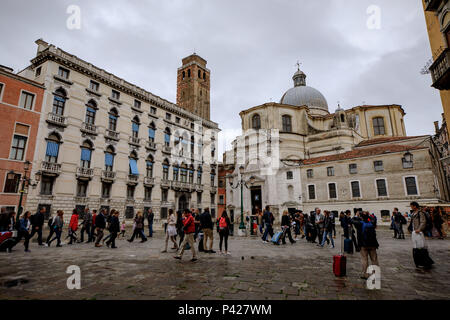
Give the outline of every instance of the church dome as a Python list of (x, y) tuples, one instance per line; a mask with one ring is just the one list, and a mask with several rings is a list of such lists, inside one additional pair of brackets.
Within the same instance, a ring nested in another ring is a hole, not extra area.
[(293, 76), (294, 83), (294, 87), (290, 89), (285, 93), (281, 99), (280, 103), (283, 104), (298, 106), (307, 106), (310, 108), (315, 108), (323, 110), (328, 112), (328, 105), (326, 100), (322, 93), (315, 89), (306, 85), (306, 75), (299, 69)]

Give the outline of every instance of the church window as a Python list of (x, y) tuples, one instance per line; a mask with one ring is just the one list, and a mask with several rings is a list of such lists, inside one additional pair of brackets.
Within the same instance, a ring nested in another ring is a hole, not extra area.
[(315, 185), (308, 185), (308, 192), (309, 200), (315, 200), (316, 198)]
[(328, 167), (327, 170), (327, 176), (333, 176), (335, 175), (334, 168), (335, 167)]
[(375, 172), (383, 171), (384, 169), (383, 165), (383, 161), (374, 161), (374, 168)]
[(206, 80), (206, 75), (204, 71), (203, 74), (203, 80)]
[(313, 178), (314, 176), (314, 174), (313, 169), (308, 169), (307, 172), (307, 178)]
[(373, 123), (374, 135), (383, 135), (385, 134), (385, 130), (384, 119), (383, 117), (375, 117), (377, 118), (373, 118)]
[(252, 128), (256, 130), (259, 130), (261, 127), (261, 120), (259, 115), (257, 114), (252, 117)]
[(283, 132), (292, 132), (292, 121), (291, 116), (287, 115), (283, 115), (285, 116), (282, 116), (282, 128)]
[(345, 123), (345, 118), (344, 114), (341, 114), (340, 116), (342, 124), (344, 121)]
[(349, 173), (352, 174), (356, 174), (357, 172), (357, 164), (349, 164)]
[(201, 79), (201, 72), (202, 71), (198, 70), (198, 78)]
[(186, 75), (184, 70), (182, 73), (182, 79), (184, 80)]
[(337, 199), (337, 195), (336, 184), (334, 183), (329, 183), (328, 186), (329, 195), (329, 199)]
[(293, 180), (293, 172), (292, 171), (288, 171), (286, 174), (287, 178), (287, 180)]
[(415, 177), (406, 177), (405, 179), (406, 191), (408, 196), (417, 195), (418, 195), (418, 191), (416, 179)]
[(192, 70), (188, 69), (188, 78), (192, 77), (191, 76), (191, 71)]

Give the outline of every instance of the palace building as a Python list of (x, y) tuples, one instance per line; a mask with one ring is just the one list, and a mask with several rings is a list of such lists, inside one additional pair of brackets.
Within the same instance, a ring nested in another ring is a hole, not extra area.
[[(332, 211), (363, 208), (383, 217), (387, 217), (395, 206), (404, 211), (409, 210), (409, 202), (413, 200), (437, 203), (449, 199), (447, 181), (436, 148), (430, 136), (407, 137), (404, 121), (405, 111), (400, 105), (363, 105), (344, 110), (339, 105), (334, 113), (330, 113), (327, 101), (319, 91), (306, 85), (306, 74), (299, 70), (293, 76), (294, 86), (282, 95), (280, 103), (267, 103), (240, 112), (243, 135), (236, 138), (232, 149), (224, 155), (228, 165), (233, 165), (234, 171), (230, 178), (234, 184), (240, 179), (239, 168), (244, 167), (243, 179), (248, 183), (244, 190), (244, 211), (269, 205), (273, 213), (280, 217), (283, 210), (293, 211), (299, 209), (309, 213), (318, 207)], [(234, 189), (227, 183), (227, 209), (235, 213), (241, 210), (239, 191)]]
[(137, 210), (152, 208), (155, 215), (155, 227), (167, 216), (168, 209), (180, 210), (188, 207), (211, 208), (212, 213), (216, 213), (217, 175), (217, 143), (218, 125), (210, 120), (209, 90), (210, 72), (206, 68), (206, 61), (195, 54), (183, 59), (183, 64), (178, 73), (178, 105), (161, 98), (42, 40), (37, 40), (37, 54), (26, 69), (20, 72), (21, 76), (43, 84), (45, 88), (42, 110), (33, 165), (33, 173), (39, 172), (42, 178), (39, 186), (28, 194), (26, 209), (34, 211), (40, 207), (47, 207), (47, 212), (64, 209), (67, 219), (72, 209), (117, 209), (128, 218), (132, 218)]

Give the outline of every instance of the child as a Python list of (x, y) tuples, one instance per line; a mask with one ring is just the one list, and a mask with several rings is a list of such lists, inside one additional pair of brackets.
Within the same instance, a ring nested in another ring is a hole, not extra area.
[(122, 238), (126, 237), (125, 236), (125, 232), (126, 232), (125, 228), (126, 226), (126, 222), (124, 218), (123, 221), (122, 221), (120, 230)]

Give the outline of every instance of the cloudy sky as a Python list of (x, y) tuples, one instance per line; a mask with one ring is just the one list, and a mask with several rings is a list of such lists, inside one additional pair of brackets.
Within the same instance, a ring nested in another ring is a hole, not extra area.
[[(225, 132), (219, 151), (241, 130), (239, 111), (270, 101), (279, 101), (284, 92), (293, 85), (291, 79), (298, 59), (302, 64), (302, 70), (308, 75), (307, 84), (320, 90), (326, 97), (331, 111), (335, 111), (338, 101), (346, 109), (362, 104), (401, 104), (406, 112), (406, 127), (408, 135), (433, 134), (433, 121), (441, 119), (442, 107), (437, 91), (430, 87), (431, 75), (421, 75), (420, 71), (431, 57), (421, 0), (190, 0), (93, 1), (37, 0), (0, 0), (0, 28), (8, 31), (2, 34), (2, 49), (0, 53), (0, 64), (11, 66), (17, 71), (25, 67), (36, 52), (35, 40), (41, 38), (164, 98), (176, 102), (176, 71), (184, 57), (195, 51), (207, 60), (211, 72), (211, 116)], [(71, 5), (78, 5), (81, 11), (81, 29), (67, 29), (67, 8)], [(379, 29), (375, 28), (373, 11), (367, 9), (374, 5), (380, 9)]]

